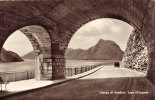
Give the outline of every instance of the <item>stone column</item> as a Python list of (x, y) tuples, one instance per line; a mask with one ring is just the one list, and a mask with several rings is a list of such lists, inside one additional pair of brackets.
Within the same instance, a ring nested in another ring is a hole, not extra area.
[(41, 56), (36, 56), (37, 60), (36, 58), (37, 63), (35, 64), (37, 64), (35, 70), (35, 78), (38, 80), (51, 80), (52, 78), (52, 59), (50, 58), (45, 58)]
[(53, 66), (52, 73), (53, 71), (52, 75), (52, 79), (61, 79), (65, 78), (65, 67), (66, 59), (65, 58), (60, 56), (60, 57), (53, 58), (52, 61), (53, 59), (52, 66)]
[(40, 67), (39, 69), (40, 64), (38, 55), (35, 55), (35, 78), (36, 80), (40, 80)]
[(66, 50), (61, 49), (60, 44), (58, 43), (52, 43), (52, 68), (53, 66), (52, 71), (52, 79), (55, 79), (53, 80), (57, 79), (61, 79), (65, 78), (65, 68), (66, 64), (65, 53), (64, 55), (65, 51)]
[(147, 74), (147, 78), (155, 85), (155, 50), (154, 52), (150, 52), (148, 56), (149, 58), (149, 65), (147, 66), (149, 66)]

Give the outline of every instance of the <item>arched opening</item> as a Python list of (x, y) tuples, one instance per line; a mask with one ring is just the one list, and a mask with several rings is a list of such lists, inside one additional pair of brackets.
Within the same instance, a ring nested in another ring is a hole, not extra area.
[(20, 31), (24, 33), (28, 38), (29, 36), (29, 40), (31, 41), (34, 51), (35, 56), (35, 60), (37, 63), (35, 71), (35, 78), (40, 80), (41, 79), (52, 79), (52, 67), (51, 50), (51, 40), (49, 34), (44, 28), (40, 26), (32, 25), (33, 26), (29, 26), (21, 28)]
[[(24, 1), (6, 2), (0, 2), (1, 7), (0, 18), (0, 23), (1, 21), (0, 28), (1, 32), (0, 33), (0, 49), (5, 39), (11, 32), (16, 30), (23, 26), (32, 25), (39, 25), (43, 26), (50, 32), (52, 47), (52, 59), (54, 63), (54, 68), (53, 72), (55, 73), (55, 79), (65, 78), (64, 77), (65, 60), (64, 55), (65, 50), (67, 47), (69, 42), (76, 30), (86, 23), (95, 19), (102, 18), (112, 18), (119, 19), (128, 23), (134, 27), (138, 33), (140, 33), (144, 39), (147, 46), (149, 59), (148, 68), (147, 78), (155, 85), (155, 49), (154, 32), (155, 34), (154, 25), (155, 22), (154, 17), (155, 0), (93, 0), (46, 0), (44, 1), (30, 1), (22, 2)], [(76, 85), (72, 87), (72, 85), (77, 83), (77, 81), (71, 82), (67, 84), (66, 88), (62, 87), (64, 86), (63, 84), (60, 92), (60, 87), (57, 89), (52, 89), (47, 88), (42, 90), (50, 94), (43, 97), (42, 91), (39, 93), (34, 93), (38, 99), (41, 98), (47, 99), (48, 97), (57, 99), (55, 95), (49, 95), (52, 93), (58, 93), (59, 99), (62, 97), (62, 99), (84, 99), (88, 98), (88, 100), (94, 99), (98, 100), (107, 99), (120, 99), (124, 100), (129, 99), (140, 99), (150, 100), (154, 98), (154, 88), (150, 82), (146, 78), (138, 81), (138, 77), (137, 79), (127, 83), (124, 82), (128, 80), (123, 80), (121, 84), (114, 83), (110, 80), (108, 80), (109, 83), (113, 83), (114, 87), (111, 89), (109, 89), (110, 85), (100, 81), (92, 80), (94, 81), (88, 80), (90, 81), (85, 82), (85, 87), (83, 83), (78, 83), (79, 86)], [(150, 93), (146, 95), (141, 95), (137, 94), (133, 95), (119, 95), (118, 94), (114, 95), (103, 95), (98, 93), (104, 93), (105, 90), (110, 91), (117, 90), (121, 91), (121, 88), (127, 89), (128, 87), (132, 91), (136, 89), (140, 91), (147, 91)], [(92, 91), (97, 89), (95, 86), (100, 86), (100, 91)], [(26, 95), (31, 99), (32, 94), (30, 93)], [(80, 91), (78, 94), (76, 91), (75, 95), (73, 94), (76, 89)], [(19, 96), (24, 99), (26, 94), (24, 94)], [(91, 83), (96, 82), (95, 84), (91, 84)], [(73, 95), (67, 95), (72, 93)], [(101, 87), (106, 86), (106, 88)], [(73, 96), (69, 98), (68, 96)]]
[[(136, 75), (141, 76), (145, 76), (147, 71), (148, 61), (148, 52), (147, 47), (142, 35), (141, 34), (137, 28), (129, 23), (116, 19), (108, 18), (98, 19), (94, 20), (93, 20), (87, 23), (81, 24), (82, 27), (78, 28), (78, 29), (69, 39), (68, 49), (66, 49), (66, 55), (65, 55), (67, 59), (66, 66), (68, 68), (81, 67), (86, 65), (97, 64), (107, 64), (109, 63), (114, 65), (115, 61), (121, 63), (119, 64), (122, 68), (126, 68), (138, 71), (143, 73), (141, 74), (134, 73), (136, 78)], [(68, 72), (69, 71), (65, 72), (68, 73)]]
[[(4, 74), (0, 76), (2, 77), (4, 81), (8, 82), (12, 82), (17, 81), (30, 79), (34, 78), (38, 80), (46, 79), (52, 79), (52, 69), (51, 50), (51, 40), (49, 34), (43, 27), (36, 25), (30, 25), (32, 26), (28, 26), (21, 28), (10, 35), (6, 38), (5, 42), (3, 41), (1, 42), (4, 42), (4, 46), (3, 47), (7, 49), (7, 47), (12, 49), (14, 53), (9, 53), (7, 56), (3, 54), (3, 48), (1, 51), (1, 57), (4, 56), (5, 56), (2, 62), (7, 62), (11, 61), (13, 63), (5, 63), (6, 65), (9, 64), (10, 68), (12, 74), (7, 74), (8, 72), (7, 68), (3, 68), (7, 70), (0, 74)], [(9, 60), (9, 57), (11, 57), (15, 55), (22, 60), (14, 59)], [(32, 59), (30, 60), (25, 60), (25, 58), (28, 59)], [(10, 44), (14, 42), (16, 44)], [(18, 65), (18, 68), (16, 68), (16, 65)], [(22, 61), (20, 63), (17, 61)], [(18, 63), (15, 64), (15, 62), (18, 62)], [(18, 55), (16, 54), (17, 52), (18, 54)], [(10, 65), (14, 64), (13, 65), (13, 66)], [(5, 43), (6, 41), (6, 45)], [(23, 67), (22, 65), (23, 63)], [(20, 66), (21, 64), (21, 68)], [(22, 73), (21, 71), (22, 69)], [(7, 45), (8, 44), (10, 45)], [(23, 48), (25, 49), (22, 49)], [(34, 61), (36, 62), (33, 62)]]
[[(24, 62), (27, 62), (25, 61), (27, 60), (22, 57), (31, 51), (33, 51), (33, 47), (30, 41), (26, 36), (26, 35), (22, 33), (23, 32), (17, 30), (8, 37), (3, 46), (1, 51), (1, 55), (0, 59), (1, 59), (1, 67), (4, 67), (1, 69), (5, 72), (12, 71), (17, 70), (15, 71), (29, 70), (33, 70), (35, 69), (34, 65), (34, 61), (31, 62), (32, 65), (28, 66), (30, 65), (23, 66), (22, 67), (22, 62), (23, 64), (24, 65), (23, 61)], [(11, 68), (6, 68), (6, 67), (10, 67)], [(19, 62), (21, 62), (21, 64), (19, 64)], [(6, 65), (2, 65), (2, 64), (4, 64)], [(25, 67), (27, 66), (27, 68), (25, 68)], [(34, 56), (33, 54), (32, 56)], [(18, 67), (18, 63), (19, 65)], [(3, 69), (5, 69), (4, 71)], [(16, 65), (13, 65), (14, 64)]]

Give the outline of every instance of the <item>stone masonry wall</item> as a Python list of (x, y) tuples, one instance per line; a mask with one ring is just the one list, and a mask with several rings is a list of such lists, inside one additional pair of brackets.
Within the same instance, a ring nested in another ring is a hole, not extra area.
[(148, 51), (146, 45), (145, 46), (144, 40), (141, 35), (142, 34), (139, 34), (135, 29), (130, 36), (128, 42), (127, 41), (127, 46), (125, 52), (125, 53), (122, 60), (121, 67), (128, 68), (134, 70), (140, 71), (146, 73), (147, 69), (148, 61)]

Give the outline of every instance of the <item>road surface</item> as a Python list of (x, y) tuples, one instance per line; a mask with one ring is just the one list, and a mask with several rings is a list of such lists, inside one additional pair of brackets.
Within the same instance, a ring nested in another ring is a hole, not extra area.
[(19, 94), (14, 96), (8, 97), (3, 100), (155, 100), (155, 88), (150, 82), (150, 81), (145, 78), (145, 74), (134, 71), (131, 71), (127, 69), (118, 68), (114, 68), (111, 66), (106, 66), (108, 67), (104, 67), (93, 74), (90, 75), (80, 79), (68, 82), (58, 85), (40, 89), (36, 91), (32, 91), (24, 93)]

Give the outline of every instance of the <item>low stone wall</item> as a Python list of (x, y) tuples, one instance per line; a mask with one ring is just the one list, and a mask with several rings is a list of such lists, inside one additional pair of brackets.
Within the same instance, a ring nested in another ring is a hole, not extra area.
[(127, 41), (127, 46), (125, 52), (125, 53), (122, 60), (121, 67), (127, 68), (139, 71), (146, 73), (147, 69), (148, 61), (148, 51), (145, 43), (143, 38), (142, 38), (141, 34), (139, 34), (135, 29), (130, 36), (128, 42)]

